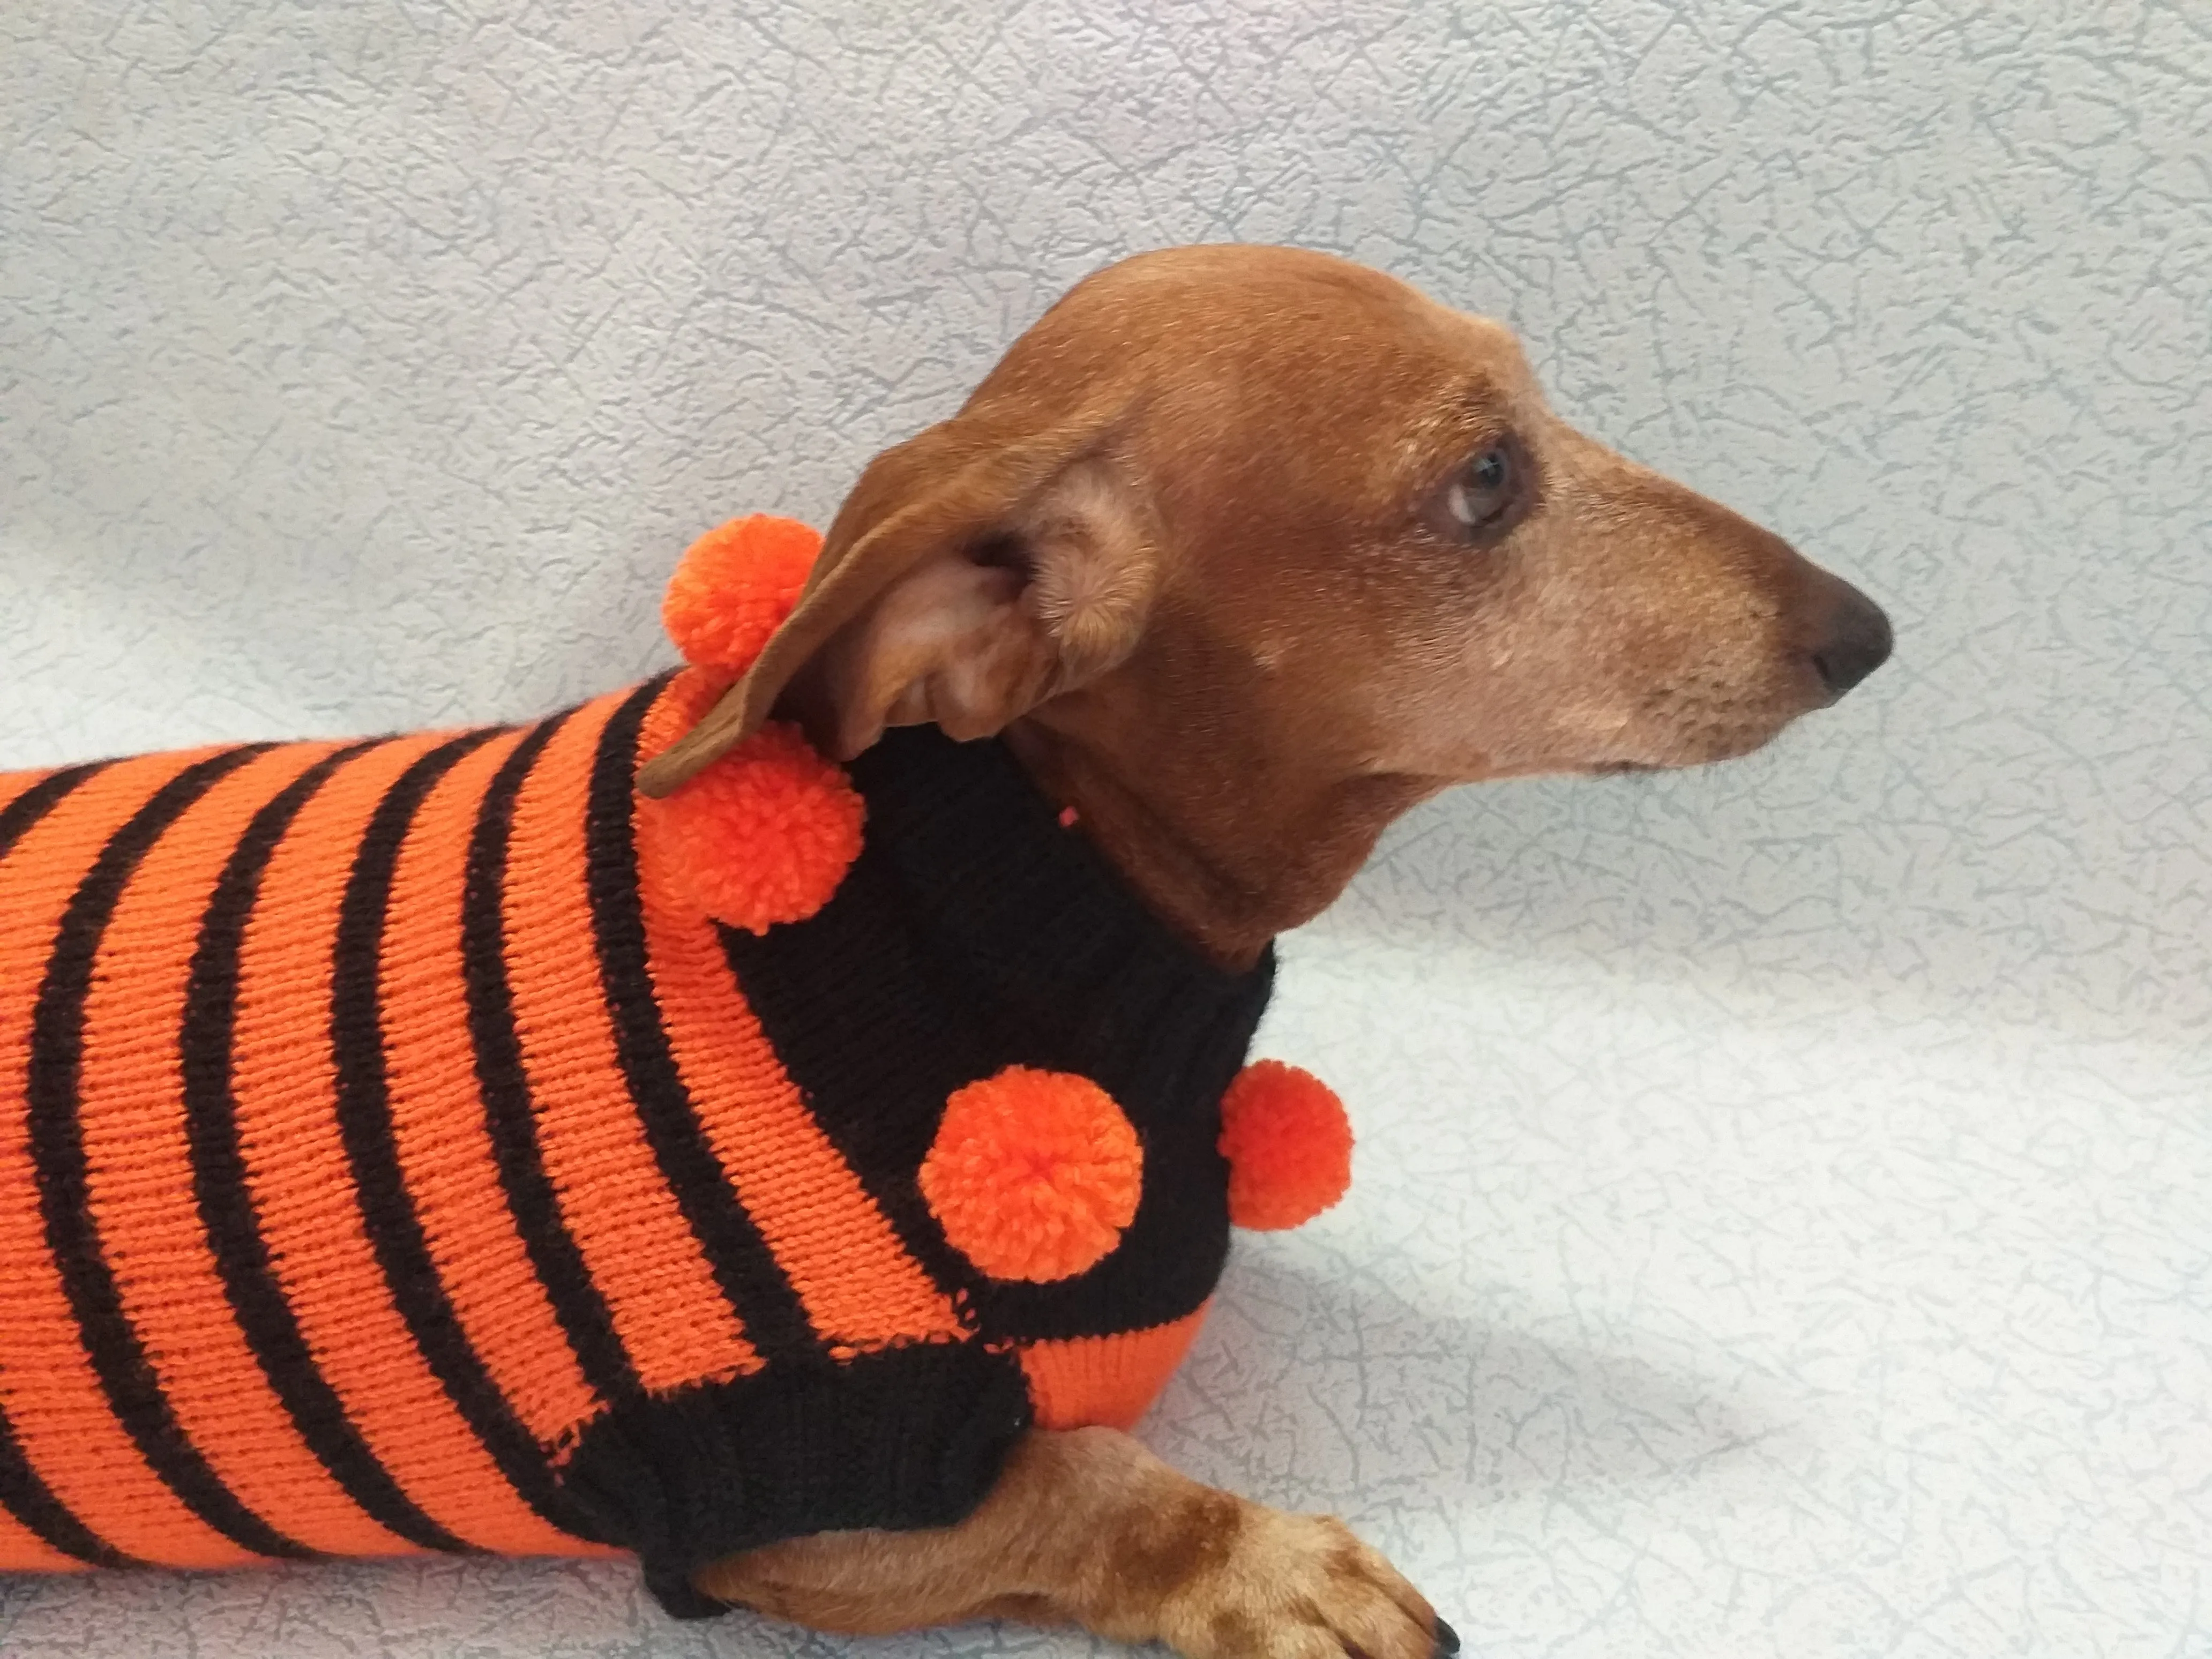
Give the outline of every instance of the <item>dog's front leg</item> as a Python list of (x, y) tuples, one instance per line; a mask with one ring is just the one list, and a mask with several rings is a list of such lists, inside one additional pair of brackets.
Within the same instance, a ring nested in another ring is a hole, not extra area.
[(1018, 1444), (987, 1500), (963, 1523), (939, 1530), (827, 1533), (732, 1557), (700, 1571), (695, 1582), (705, 1594), (822, 1630), (872, 1634), (981, 1618), (1006, 1618), (1038, 1624), (1073, 1623), (1132, 1644), (1159, 1639), (1194, 1659), (1419, 1659), (1456, 1650), (1457, 1640), (1422, 1596), (1379, 1555), (1333, 1517), (1284, 1514), (1182, 1477), (1124, 1433), (1096, 1428), (1062, 1432), (1033, 1431)]

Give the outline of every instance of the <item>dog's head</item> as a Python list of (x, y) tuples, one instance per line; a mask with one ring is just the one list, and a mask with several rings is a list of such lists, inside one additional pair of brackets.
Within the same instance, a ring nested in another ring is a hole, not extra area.
[(640, 782), (665, 792), (781, 707), (840, 757), (860, 753), (888, 726), (932, 720), (960, 738), (1015, 729), (1058, 749), (1058, 763), (1138, 802), (1162, 836), (1203, 848), (1228, 814), (1272, 811), (1288, 834), (1310, 830), (1323, 797), (1371, 818), (1449, 784), (1521, 774), (1679, 767), (1743, 754), (1856, 684), (1889, 653), (1888, 622), (1870, 601), (1763, 529), (1609, 451), (1553, 415), (1507, 329), (1434, 303), (1394, 278), (1320, 254), (1279, 248), (1211, 246), (1141, 255), (1091, 276), (1014, 344), (958, 414), (875, 459), (835, 520), (806, 597), (744, 680)]
[(1141, 744), (1206, 727), (1229, 757), (1322, 753), (1331, 764), (1449, 783), (1525, 773), (1676, 767), (1741, 755), (1856, 684), (1888, 654), (1888, 623), (1867, 599), (1744, 519), (1610, 452), (1553, 416), (1507, 329), (1436, 304), (1390, 277), (1316, 253), (1267, 247), (1206, 246), (1138, 256), (1083, 282), (1020, 339), (957, 415), (876, 459), (836, 519), (807, 598), (750, 677), (647, 782), (664, 787), (752, 728), (787, 697), (836, 754), (857, 754), (888, 725), (932, 720), (958, 738), (984, 735), (1083, 691)]

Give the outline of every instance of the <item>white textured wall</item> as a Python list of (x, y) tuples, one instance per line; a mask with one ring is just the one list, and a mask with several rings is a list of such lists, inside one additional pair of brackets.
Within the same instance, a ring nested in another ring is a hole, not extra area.
[[(1365, 1133), (1353, 1200), (1307, 1234), (1246, 1249), (1199, 1355), (1148, 1431), (1193, 1469), (1275, 1501), (1341, 1509), (1412, 1570), (1483, 1655), (2195, 1656), (2212, 1644), (2212, 23), (2200, 5), (1735, 4), (1719, 0), (1003, 4), (17, 0), (0, 9), (0, 764), (206, 737), (349, 730), (535, 711), (658, 662), (657, 588), (691, 533), (744, 509), (825, 516), (868, 453), (946, 411), (1014, 333), (1083, 271), (1140, 246), (1232, 236), (1334, 248), (1516, 324), (1562, 409), (1601, 437), (1768, 523), (1883, 600), (1899, 625), (1895, 665), (1765, 755), (1698, 776), (1472, 791), (1418, 814), (1341, 908), (1300, 939), (1265, 1042), (1338, 1080)], [(446, 1566), (0, 1587), (0, 1651), (21, 1656), (836, 1653), (769, 1626), (668, 1626), (612, 1571)], [(1076, 1650), (1079, 1639), (967, 1632), (865, 1651)]]

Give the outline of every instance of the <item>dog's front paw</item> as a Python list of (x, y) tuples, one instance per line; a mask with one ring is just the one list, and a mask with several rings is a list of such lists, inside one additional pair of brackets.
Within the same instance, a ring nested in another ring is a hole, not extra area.
[(1241, 1503), (1232, 1527), (1206, 1540), (1191, 1570), (1159, 1603), (1158, 1636), (1191, 1659), (1447, 1659), (1458, 1651), (1459, 1639), (1418, 1591), (1379, 1554), (1334, 1517), (1285, 1513)]

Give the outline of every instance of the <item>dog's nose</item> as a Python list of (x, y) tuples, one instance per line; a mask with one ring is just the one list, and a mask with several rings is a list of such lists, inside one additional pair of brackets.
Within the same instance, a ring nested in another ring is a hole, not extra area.
[(1887, 659), (1893, 649), (1893, 630), (1887, 615), (1861, 592), (1839, 579), (1828, 576), (1826, 585), (1832, 584), (1809, 652), (1814, 667), (1833, 700), (1857, 685)]

